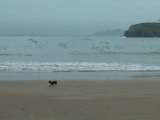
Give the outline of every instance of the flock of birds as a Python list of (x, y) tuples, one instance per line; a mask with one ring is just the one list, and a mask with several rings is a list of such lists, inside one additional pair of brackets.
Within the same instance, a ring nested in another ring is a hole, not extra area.
[[(111, 51), (113, 50), (111, 49), (117, 49), (117, 51), (125, 49), (125, 47), (123, 46), (118, 45), (116, 46), (110, 45), (110, 43), (106, 41), (102, 41), (97, 45), (93, 46), (89, 49), (93, 52), (91, 53), (98, 53), (102, 54), (107, 53)], [(76, 44), (73, 42), (60, 42), (56, 44), (58, 45), (57, 46), (62, 48), (64, 49), (68, 49), (72, 46)], [(42, 47), (41, 43), (37, 40), (33, 38), (28, 38), (28, 41), (32, 42), (34, 45), (40, 48), (42, 48)], [(87, 54), (87, 51), (86, 53), (84, 52), (80, 52), (82, 51), (78, 49), (76, 50), (71, 51), (73, 52), (69, 52), (69, 54), (74, 55)], [(146, 49), (150, 50), (153, 50), (154, 48), (154, 46), (149, 43), (147, 44), (149, 45), (142, 46), (140, 47), (144, 50), (148, 50)], [(6, 50), (9, 48), (9, 44), (8, 46), (3, 46), (3, 49), (1, 46), (1, 49)], [(142, 45), (145, 41), (141, 41)], [(4, 54), (2, 53), (0, 53), (0, 54)], [(24, 49), (26, 49), (25, 47)]]

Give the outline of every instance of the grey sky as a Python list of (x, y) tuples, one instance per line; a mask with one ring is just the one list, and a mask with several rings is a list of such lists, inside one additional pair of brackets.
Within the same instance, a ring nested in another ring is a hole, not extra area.
[(31, 32), (40, 33), (66, 34), (73, 34), (77, 33), (82, 34), (90, 34), (94, 32), (101, 31), (108, 29), (126, 29), (132, 24), (143, 22), (152, 22), (157, 21), (160, 17), (160, 0), (0, 0), (0, 29), (0, 33), (33, 33)]

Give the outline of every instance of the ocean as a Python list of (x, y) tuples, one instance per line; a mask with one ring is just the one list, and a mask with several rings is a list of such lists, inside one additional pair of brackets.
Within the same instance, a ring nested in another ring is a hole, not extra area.
[(0, 80), (56, 80), (119, 80), (160, 80), (160, 38), (136, 38), (114, 37), (107, 37), (85, 36), (0, 36)]

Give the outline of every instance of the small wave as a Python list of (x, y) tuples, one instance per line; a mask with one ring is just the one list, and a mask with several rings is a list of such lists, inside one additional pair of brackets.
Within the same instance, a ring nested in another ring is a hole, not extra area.
[(143, 74), (145, 75), (135, 75), (130, 77), (139, 78), (145, 78), (158, 77), (159, 79), (160, 75), (149, 75)]
[(26, 63), (12, 62), (2, 62), (4, 63), (0, 63), (0, 71), (3, 72), (77, 72), (75, 71), (82, 72), (94, 72), (111, 71), (160, 71), (160, 66), (153, 65), (149, 65), (133, 64), (129, 63), (131, 64), (110, 63), (98, 63), (80, 62), (42, 62), (44, 63), (38, 62), (30, 62)]
[(103, 51), (93, 52), (88, 53), (90, 52), (86, 53), (88, 52), (73, 51), (68, 53), (68, 54), (73, 55), (92, 55), (96, 54), (97, 56), (97, 54), (108, 55), (160, 55), (160, 52), (106, 52), (102, 50)]
[(5, 53), (4, 54), (0, 54), (0, 56), (32, 56), (32, 54), (23, 54), (19, 53), (15, 54)]

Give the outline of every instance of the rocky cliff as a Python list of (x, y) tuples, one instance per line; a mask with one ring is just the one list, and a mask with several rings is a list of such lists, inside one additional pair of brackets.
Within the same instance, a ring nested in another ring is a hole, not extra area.
[(160, 37), (160, 23), (153, 22), (155, 23), (142, 23), (129, 26), (131, 27), (126, 31), (124, 32), (124, 36), (129, 37)]

